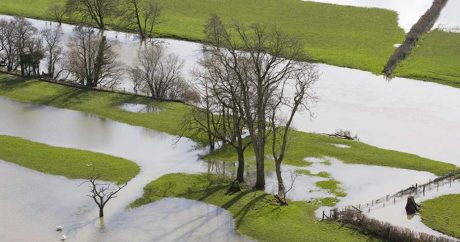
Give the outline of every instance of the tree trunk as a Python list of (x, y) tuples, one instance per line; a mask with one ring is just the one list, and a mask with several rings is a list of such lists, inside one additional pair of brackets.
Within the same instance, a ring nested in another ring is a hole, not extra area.
[(101, 219), (104, 215), (104, 213), (103, 208), (100, 208), (99, 211), (99, 216)]
[(238, 149), (237, 154), (238, 152), (238, 163), (237, 176), (236, 180), (240, 183), (243, 183), (244, 181), (244, 172), (245, 168), (244, 151), (242, 149)]
[(412, 215), (419, 211), (419, 209), (420, 205), (416, 203), (414, 198), (415, 197), (411, 196), (407, 198), (407, 202), (405, 208), (406, 212), (408, 215)]
[(278, 194), (280, 197), (284, 197), (285, 195), (285, 188), (281, 172), (281, 162), (277, 161), (275, 161), (275, 169), (278, 185)]
[(261, 190), (261, 191), (265, 190), (265, 182), (264, 163), (265, 158), (264, 155), (264, 147), (256, 147), (261, 145), (260, 144), (256, 144), (256, 146), (254, 146), (256, 153), (255, 151), (256, 157), (256, 164), (257, 168), (256, 179), (256, 183), (254, 188), (257, 190)]

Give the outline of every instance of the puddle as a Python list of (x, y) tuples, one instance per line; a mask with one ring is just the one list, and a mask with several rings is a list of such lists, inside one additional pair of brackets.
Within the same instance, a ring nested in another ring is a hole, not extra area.
[(335, 147), (345, 149), (350, 148), (350, 146), (343, 144), (333, 144)]
[(162, 110), (158, 107), (150, 105), (142, 104), (129, 103), (125, 103), (121, 105), (120, 104), (119, 108), (125, 111), (136, 113), (157, 113), (161, 111)]

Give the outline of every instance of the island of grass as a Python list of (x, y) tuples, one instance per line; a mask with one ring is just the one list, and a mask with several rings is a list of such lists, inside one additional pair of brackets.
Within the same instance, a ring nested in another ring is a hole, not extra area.
[(456, 33), (446, 32), (438, 30), (434, 30), (424, 35), (422, 39), (418, 42), (418, 46), (412, 50), (412, 52), (407, 59), (402, 62), (395, 71), (394, 75), (435, 82), (453, 87), (460, 88), (460, 33)]
[[(174, 102), (162, 102), (143, 97), (131, 95), (76, 88), (32, 79), (22, 78), (5, 74), (0, 74), (0, 96), (5, 96), (15, 100), (29, 102), (90, 113), (114, 120), (137, 126), (141, 126), (175, 135), (179, 135), (183, 133), (180, 129), (185, 113), (190, 112), (191, 107), (185, 104)], [(384, 166), (430, 172), (440, 176), (452, 171), (455, 167), (454, 165), (424, 158), (415, 155), (394, 151), (382, 149), (359, 142), (321, 135), (302, 132), (292, 130), (289, 135), (288, 150), (284, 163), (296, 166), (309, 166), (308, 162), (303, 159), (307, 157), (334, 157), (346, 163)], [(135, 113), (122, 110), (119, 106), (125, 103), (138, 103), (158, 106), (163, 111), (147, 113)], [(216, 151), (204, 157), (208, 160), (233, 161), (237, 160), (235, 153), (230, 146)], [(186, 136), (198, 142), (205, 143), (204, 137), (189, 133), (185, 133)], [(245, 154), (249, 164), (254, 155), (253, 151), (249, 148)], [(349, 148), (345, 149), (337, 147), (333, 144), (346, 144)], [(272, 166), (273, 162), (267, 159), (267, 165)], [(270, 154), (270, 147), (267, 147), (267, 154)]]
[(451, 236), (460, 239), (460, 193), (455, 195), (447, 195), (423, 202), (421, 212), (422, 222), (431, 228), (440, 232)]
[(314, 211), (318, 208), (317, 204), (302, 202), (289, 202), (289, 206), (279, 206), (273, 201), (273, 196), (264, 192), (257, 192), (246, 190), (231, 194), (227, 194), (229, 182), (214, 175), (204, 174), (184, 174), (180, 173), (166, 175), (152, 182), (145, 187), (143, 197), (134, 202), (130, 207), (138, 207), (168, 197), (178, 197), (200, 201), (224, 208), (233, 215), (237, 229), (240, 233), (261, 241), (372, 241), (373, 239), (333, 222), (319, 222), (314, 215)]
[(20, 138), (10, 136), (0, 135), (0, 159), (9, 162), (14, 163), (27, 168), (54, 175), (64, 176), (71, 179), (87, 179), (93, 176), (98, 176), (98, 179), (121, 184), (127, 182), (137, 175), (140, 170), (137, 164), (129, 160), (98, 153), (80, 150), (50, 146), (45, 144), (30, 141)]
[[(280, 26), (286, 33), (300, 38), (306, 42), (305, 49), (312, 60), (340, 66), (351, 67), (380, 73), (388, 58), (394, 50), (393, 45), (404, 40), (404, 31), (398, 26), (396, 13), (388, 10), (372, 8), (363, 8), (302, 1), (298, 0), (195, 0), (158, 0), (162, 7), (162, 24), (158, 26), (157, 34), (161, 36), (198, 41), (204, 40), (203, 25), (212, 13), (222, 17), (225, 22), (238, 21), (244, 24), (263, 23)], [(0, 13), (5, 14), (44, 19), (49, 19), (52, 17), (45, 12), (50, 4), (64, 4), (66, 0), (1, 0), (0, 5)], [(121, 26), (119, 21), (111, 21), (109, 18), (108, 23), (112, 28), (134, 32), (136, 29)]]

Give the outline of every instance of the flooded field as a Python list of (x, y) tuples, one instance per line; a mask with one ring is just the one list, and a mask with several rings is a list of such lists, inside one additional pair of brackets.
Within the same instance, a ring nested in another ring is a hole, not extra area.
[[(309, 113), (300, 113), (295, 116), (294, 128), (303, 131), (321, 133), (332, 133), (338, 130), (348, 130), (357, 135), (362, 142), (383, 148), (391, 149), (415, 154), (425, 157), (452, 163), (460, 165), (460, 151), (456, 144), (460, 143), (460, 121), (460, 90), (455, 88), (432, 83), (402, 78), (395, 78), (389, 81), (383, 77), (368, 72), (322, 64), (317, 65), (322, 79), (313, 87), (319, 100), (311, 109), (314, 115), (312, 119)], [(192, 71), (198, 68), (198, 61), (202, 55), (202, 45), (197, 43), (168, 39), (159, 39), (166, 47), (168, 52), (176, 54), (185, 61), (183, 73), (187, 80), (193, 83)], [(119, 60), (128, 65), (134, 64), (140, 44), (135, 35), (111, 31), (105, 31), (108, 39), (114, 41), (117, 51), (120, 55)], [(126, 78), (121, 80), (120, 88), (132, 91), (133, 86), (132, 82)], [(73, 26), (63, 24), (64, 39), (68, 40), (72, 34)], [(31, 20), (34, 25), (40, 29), (50, 23), (45, 21)]]
[[(123, 124), (88, 114), (38, 105), (19, 103), (0, 97), (0, 134), (16, 136), (52, 145), (94, 151), (130, 159), (141, 167), (141, 173), (131, 181), (110, 206), (103, 222), (95, 218), (96, 208), (86, 196), (87, 188), (81, 181), (46, 175), (0, 161), (0, 190), (0, 204), (8, 213), (9, 221), (0, 221), (0, 235), (7, 240), (57, 241), (62, 234), (55, 231), (55, 226), (62, 225), (69, 241), (143, 241), (162, 240), (239, 241), (248, 239), (236, 233), (232, 218), (225, 210), (209, 205), (182, 199), (169, 199), (135, 209), (125, 210), (129, 203), (142, 195), (142, 188), (149, 182), (165, 174), (178, 172), (195, 173), (210, 170), (210, 164), (199, 159), (199, 155), (206, 151), (195, 149), (195, 143), (187, 139), (181, 139), (178, 143), (176, 137), (147, 129)], [(313, 116), (306, 112), (297, 115), (293, 126), (299, 130), (318, 133), (332, 133), (338, 130), (348, 130), (357, 135), (362, 142), (384, 148), (407, 152), (430, 158), (460, 165), (460, 135), (460, 90), (432, 83), (400, 78), (389, 81), (373, 73), (321, 64), (317, 64), (322, 78), (314, 88), (319, 101), (312, 106)], [(345, 164), (333, 158), (321, 159), (305, 158), (314, 165), (305, 168), (314, 173), (327, 172), (336, 180), (340, 181), (347, 195), (339, 202), (338, 206), (360, 203), (392, 193), (404, 187), (434, 179), (434, 175), (430, 173), (383, 167)], [(201, 57), (202, 44), (168, 39), (161, 39), (168, 52), (178, 54), (184, 61), (184, 75), (193, 83), (192, 73)], [(134, 65), (137, 51), (140, 47), (139, 40), (133, 35), (106, 30), (107, 39), (113, 41), (120, 60), (127, 65)], [(318, 189), (314, 184), (326, 178), (298, 175), (295, 180), (294, 187), (288, 196), (292, 199), (305, 201), (332, 196), (325, 191)], [(400, 205), (374, 211), (371, 216), (399, 225), (430, 233), (436, 233), (423, 225), (417, 217), (410, 220), (404, 218)], [(367, 3), (371, 7), (383, 7), (398, 11), (402, 20), (405, 6), (413, 1), (392, 5), (392, 0), (381, 6), (374, 6), (379, 1), (349, 1), (351, 5), (358, 2)], [(142, 104), (124, 104), (121, 108), (130, 112), (158, 112)], [(425, 1), (408, 13), (407, 24), (429, 7), (431, 2)], [(276, 192), (276, 177), (270, 171), (267, 175), (267, 191)], [(286, 184), (290, 183), (296, 168), (286, 165), (282, 170)], [(64, 41), (68, 41), (72, 33), (73, 26), (63, 24)], [(121, 80), (120, 87), (132, 91), (133, 84), (126, 78)], [(51, 23), (43, 21), (31, 20), (36, 27), (40, 29)], [(456, 182), (454, 189), (446, 189), (445, 193), (458, 192)], [(451, 19), (449, 14), (445, 14), (444, 19)], [(28, 233), (22, 233), (23, 228), (27, 228)], [(453, 8), (450, 3), (445, 10)], [(324, 164), (325, 159), (331, 164)]]

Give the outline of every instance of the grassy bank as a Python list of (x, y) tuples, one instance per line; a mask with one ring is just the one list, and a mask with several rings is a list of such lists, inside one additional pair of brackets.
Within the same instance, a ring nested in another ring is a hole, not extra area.
[(396, 70), (395, 75), (435, 82), (453, 87), (460, 88), (460, 33), (450, 33), (436, 30), (424, 35), (422, 39), (418, 43), (418, 47), (415, 48), (406, 60), (402, 62)]
[(96, 174), (99, 175), (101, 180), (109, 181), (117, 183), (123, 183), (127, 182), (139, 173), (140, 169), (134, 162), (120, 158), (98, 153), (80, 150), (50, 146), (45, 144), (30, 141), (15, 137), (0, 135), (0, 160), (11, 162), (25, 167), (45, 173), (64, 176), (71, 179), (86, 179)]
[(190, 175), (184, 174), (168, 174), (149, 184), (144, 189), (144, 193), (143, 197), (135, 201), (131, 206), (136, 207), (156, 201), (165, 197), (178, 197), (201, 201), (215, 205), (226, 209), (233, 215), (238, 231), (243, 234), (261, 241), (366, 241), (373, 240), (368, 237), (346, 228), (337, 223), (329, 222), (320, 222), (315, 219), (314, 212), (317, 208), (317, 205), (301, 202), (290, 202), (290, 206), (280, 207), (274, 204), (271, 195), (261, 192), (244, 191), (232, 194), (226, 194), (228, 184), (224, 181), (218, 180), (215, 176), (211, 176), (206, 174)]
[[(297, 166), (307, 166), (310, 162), (303, 160), (307, 157), (317, 158), (328, 157), (333, 157), (350, 164), (359, 164), (383, 166), (431, 172), (438, 175), (442, 175), (452, 171), (456, 167), (453, 165), (424, 158), (415, 155), (389, 150), (382, 149), (359, 142), (336, 138), (323, 135), (307, 133), (296, 131), (291, 131), (288, 146), (288, 150), (284, 163)], [(237, 159), (232, 147), (225, 149), (219, 150), (205, 157), (206, 159), (211, 160), (236, 161)], [(248, 149), (245, 155), (247, 160), (252, 160), (254, 156), (252, 149)], [(340, 148), (334, 145), (339, 144), (349, 146), (349, 148)], [(270, 147), (267, 147), (267, 155), (271, 154)], [(273, 161), (268, 164), (272, 165)]]
[(448, 195), (426, 201), (422, 203), (422, 208), (421, 212), (422, 222), (431, 228), (446, 234), (460, 239), (460, 217), (458, 216), (460, 213), (460, 194), (455, 195)]
[[(181, 134), (179, 128), (183, 119), (183, 115), (190, 110), (189, 106), (179, 103), (154, 101), (150, 99), (136, 96), (81, 89), (45, 82), (15, 77), (0, 73), (0, 95), (8, 97), (14, 100), (37, 103), (52, 106), (86, 112), (129, 124), (161, 131), (174, 135)], [(422, 158), (415, 155), (382, 149), (358, 142), (345, 140), (321, 135), (291, 131), (285, 163), (304, 167), (310, 163), (304, 161), (304, 157), (316, 157), (320, 158), (325, 156), (334, 157), (347, 163), (351, 163), (386, 166), (431, 172), (439, 175), (447, 173), (453, 169), (454, 165)], [(118, 108), (122, 104), (127, 102), (134, 103), (141, 103), (158, 106), (161, 110), (160, 112), (146, 113), (131, 113)], [(230, 148), (220, 150), (206, 157), (208, 160), (237, 161), (234, 151)], [(254, 156), (250, 148), (246, 154), (248, 161)], [(333, 144), (343, 144), (351, 148), (338, 148)], [(200, 137), (189, 136), (200, 142)]]
[[(393, 44), (402, 42), (404, 38), (404, 31), (397, 26), (397, 13), (386, 10), (371, 8), (362, 8), (301, 1), (302, 0), (198, 0), (159, 0), (163, 8), (163, 22), (158, 29), (159, 35), (197, 41), (201, 41), (203, 37), (203, 25), (211, 13), (219, 14), (226, 22), (236, 20), (247, 24), (257, 22), (275, 24), (281, 27), (285, 32), (301, 38), (306, 42), (305, 49), (313, 60), (340, 66), (351, 67), (380, 73), (387, 59), (393, 53)], [(46, 9), (50, 3), (62, 3), (66, 0), (1, 0), (0, 5), (0, 13), (45, 19), (52, 17), (46, 14)], [(113, 28), (124, 28), (113, 21), (109, 21)]]

